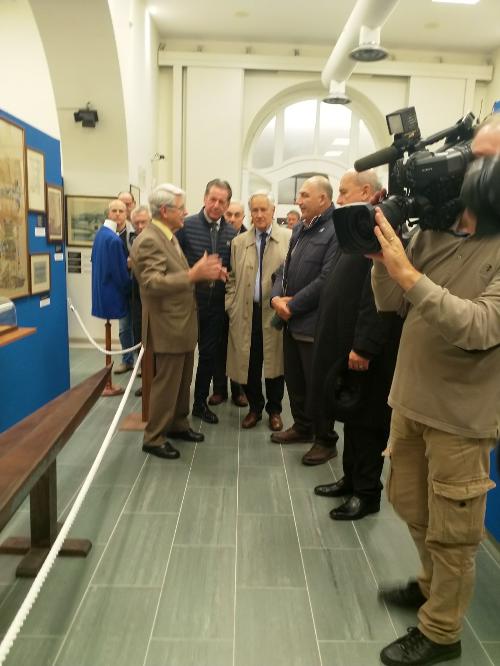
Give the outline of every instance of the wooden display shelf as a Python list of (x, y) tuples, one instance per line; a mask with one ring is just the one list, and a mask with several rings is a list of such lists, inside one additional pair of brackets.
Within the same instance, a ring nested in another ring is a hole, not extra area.
[(29, 327), (20, 327), (4, 333), (0, 336), (0, 347), (6, 346), (11, 343), (35, 333), (37, 329)]

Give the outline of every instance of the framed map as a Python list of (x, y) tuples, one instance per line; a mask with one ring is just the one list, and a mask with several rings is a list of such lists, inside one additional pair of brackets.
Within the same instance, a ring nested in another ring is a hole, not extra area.
[(28, 295), (30, 290), (29, 277), (29, 258), (27, 244), (27, 203), (25, 142), (24, 129), (0, 116), (0, 295), (12, 299)]

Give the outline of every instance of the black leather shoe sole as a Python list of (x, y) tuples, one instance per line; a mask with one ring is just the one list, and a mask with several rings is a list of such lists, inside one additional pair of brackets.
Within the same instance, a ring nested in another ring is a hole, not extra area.
[(190, 429), (191, 430), (183, 431), (171, 432), (167, 432), (167, 436), (173, 439), (181, 440), (191, 442), (200, 442), (204, 441), (204, 434), (196, 432)]
[(332, 498), (348, 496), (353, 493), (353, 488), (347, 486), (340, 481), (332, 484), (319, 485), (314, 488), (314, 493), (319, 496)]
[(172, 446), (167, 442), (160, 446), (143, 445), (142, 450), (146, 453), (153, 455), (160, 458), (169, 459), (176, 459), (180, 457), (180, 452)]

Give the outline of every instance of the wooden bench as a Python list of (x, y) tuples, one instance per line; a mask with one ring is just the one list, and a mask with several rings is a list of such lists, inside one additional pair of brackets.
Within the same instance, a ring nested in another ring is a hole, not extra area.
[[(30, 494), (30, 528), (31, 538), (15, 537), (8, 538), (0, 546), (0, 553), (25, 554), (16, 571), (18, 577), (35, 577), (59, 531), (57, 519), (57, 486), (56, 457), (100, 396), (111, 371), (111, 366), (107, 366), (91, 377), (65, 392), (0, 435), (0, 531), (6, 525), (26, 497)], [(61, 555), (86, 556), (91, 548), (91, 541), (84, 539), (66, 539), (61, 551)]]

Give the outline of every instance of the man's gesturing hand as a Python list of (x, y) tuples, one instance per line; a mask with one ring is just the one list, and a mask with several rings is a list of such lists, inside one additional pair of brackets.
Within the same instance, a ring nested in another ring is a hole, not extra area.
[(188, 274), (190, 282), (212, 281), (220, 279), (224, 279), (221, 260), (218, 255), (214, 254), (208, 255), (206, 251), (203, 256), (189, 269)]

